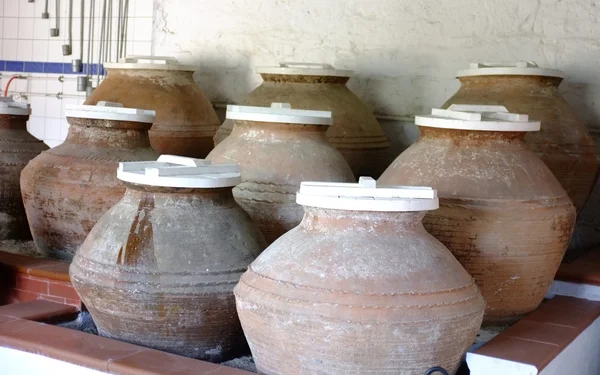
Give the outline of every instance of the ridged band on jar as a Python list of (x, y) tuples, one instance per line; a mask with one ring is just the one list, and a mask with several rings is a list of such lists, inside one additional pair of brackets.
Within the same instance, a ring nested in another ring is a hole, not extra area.
[(475, 279), (487, 303), (484, 323), (489, 324), (504, 323), (515, 319), (534, 310), (541, 303), (551, 284), (561, 262), (570, 239), (576, 212), (567, 197), (553, 199), (528, 201), (504, 200), (458, 199), (440, 198), (440, 208), (427, 214), (424, 220), (424, 225), (429, 232), (444, 244)]
[[(441, 290), (437, 293), (422, 294), (410, 293), (361, 295), (346, 291), (312, 288), (271, 279), (257, 273), (251, 267), (234, 290), (238, 312), (243, 315), (242, 325), (259, 369), (268, 374), (297, 373), (301, 369), (307, 373), (316, 373), (325, 368), (338, 370), (338, 374), (396, 374), (399, 367), (407, 374), (422, 373), (422, 363), (441, 365), (450, 370), (458, 368), (461, 358), (457, 354), (456, 343), (469, 342), (481, 323), (482, 301), (477, 288), (473, 282), (452, 290)], [(414, 334), (425, 336), (422, 347), (414, 347)], [(389, 348), (373, 352), (357, 352), (356, 348)], [(358, 342), (356, 346), (347, 345), (359, 339), (369, 338), (369, 342)], [(313, 362), (311, 353), (319, 353), (318, 360)], [(279, 342), (286, 342), (285, 347), (279, 346)], [(372, 369), (364, 363), (373, 363)]]
[[(78, 259), (71, 265), (71, 279), (82, 299), (92, 314), (100, 334), (103, 336), (154, 348), (190, 357), (211, 360), (218, 360), (243, 346), (241, 327), (237, 315), (232, 290), (245, 268), (201, 273), (176, 272), (141, 272), (137, 269), (129, 269), (103, 264), (87, 259)], [(176, 327), (178, 334), (170, 334), (172, 327)]]

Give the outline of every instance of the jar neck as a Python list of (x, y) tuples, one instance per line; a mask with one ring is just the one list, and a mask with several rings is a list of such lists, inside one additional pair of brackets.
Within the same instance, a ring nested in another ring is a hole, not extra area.
[(106, 148), (110, 148), (121, 149), (126, 148), (130, 149), (137, 148), (151, 148), (148, 134), (151, 124), (135, 122), (76, 118), (67, 118), (70, 125), (67, 137), (65, 143), (84, 144), (90, 146), (96, 146)]
[(24, 115), (0, 115), (0, 129), (13, 130), (26, 130), (27, 126), (26, 124), (30, 116)]
[(338, 84), (345, 85), (349, 79), (349, 77), (316, 76), (312, 75), (298, 75), (270, 74), (262, 73), (261, 76), (265, 82), (278, 83), (287, 83), (330, 84)]
[(122, 182), (126, 187), (125, 197), (136, 201), (151, 202), (153, 207), (180, 206), (184, 206), (187, 208), (194, 208), (205, 209), (209, 207), (230, 207), (236, 204), (232, 191), (233, 187), (200, 189), (198, 188), (181, 188), (163, 187), (144, 185)]
[(320, 125), (290, 124), (288, 123), (275, 123), (252, 121), (247, 121), (235, 120), (232, 134), (242, 137), (249, 138), (257, 137), (262, 139), (285, 140), (296, 138), (309, 138), (326, 139), (326, 132), (330, 126)]
[(458, 144), (483, 144), (489, 142), (524, 142), (526, 132), (512, 132), (490, 131), (482, 131), (436, 128), (423, 126), (419, 128), (420, 132), (420, 139), (432, 138), (450, 140)]
[(488, 76), (471, 76), (458, 78), (461, 84), (461, 88), (477, 91), (491, 92), (500, 91), (505, 95), (512, 93), (513, 94), (541, 95), (558, 94), (558, 88), (563, 79), (558, 77), (534, 76), (512, 75), (492, 75)]
[(341, 210), (320, 208), (304, 206), (305, 214), (300, 225), (306, 229), (311, 230), (342, 230), (346, 229), (361, 230), (370, 230), (374, 229), (385, 230), (396, 230), (400, 229), (409, 231), (413, 230), (417, 231), (424, 230), (422, 222), (426, 212), (422, 211), (408, 212), (381, 212)]

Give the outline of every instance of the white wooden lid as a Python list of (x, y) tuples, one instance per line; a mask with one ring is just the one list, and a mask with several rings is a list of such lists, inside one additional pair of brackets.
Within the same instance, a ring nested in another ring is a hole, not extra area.
[(128, 182), (137, 184), (162, 187), (189, 188), (211, 188), (232, 187), (241, 183), (241, 177), (239, 164), (212, 164), (211, 161), (171, 155), (161, 155), (156, 161), (138, 162), (120, 162), (117, 173), (118, 179)]
[(464, 130), (487, 131), (512, 132), (517, 132), (540, 131), (540, 121), (530, 121), (528, 115), (511, 113), (503, 106), (487, 105), (475, 105), (455, 104), (450, 106), (447, 110), (441, 109), (432, 109), (431, 115), (415, 116), (415, 124), (421, 126), (439, 128)]
[(306, 110), (292, 109), (290, 103), (272, 103), (270, 107), (243, 106), (231, 105), (227, 105), (226, 119), (264, 122), (283, 123), (317, 125), (332, 125), (332, 112), (328, 111)]
[(127, 56), (129, 57), (122, 58), (116, 63), (104, 63), (104, 67), (108, 69), (128, 69), (151, 70), (164, 70), (187, 71), (195, 72), (199, 68), (192, 65), (186, 65), (180, 64), (177, 58), (165, 56)]
[(394, 212), (434, 210), (440, 207), (436, 190), (430, 187), (406, 186), (393, 186), (377, 187), (376, 181), (370, 177), (361, 177), (357, 183), (302, 182), (296, 197), (296, 202), (301, 205), (322, 208), (358, 211), (377, 211)]
[(0, 97), (0, 115), (9, 115), (26, 116), (31, 114), (31, 108), (29, 104), (19, 102), (15, 102), (12, 96), (10, 97)]
[(519, 61), (515, 62), (477, 62), (471, 63), (469, 69), (459, 70), (456, 77), (480, 76), (489, 75), (514, 75), (537, 76), (544, 76), (564, 78), (564, 73), (560, 70), (540, 68), (538, 66), (535, 62), (530, 62)]
[(346, 77), (350, 77), (354, 75), (354, 71), (335, 69), (332, 65), (324, 63), (309, 63), (287, 62), (282, 62), (276, 67), (257, 67), (255, 71), (259, 74), (292, 75), (317, 76)]
[(133, 108), (124, 108), (122, 104), (111, 102), (100, 101), (95, 105), (66, 105), (65, 108), (66, 117), (84, 118), (93, 119), (110, 120), (149, 123), (154, 123), (156, 116), (156, 112), (153, 110), (149, 110)]

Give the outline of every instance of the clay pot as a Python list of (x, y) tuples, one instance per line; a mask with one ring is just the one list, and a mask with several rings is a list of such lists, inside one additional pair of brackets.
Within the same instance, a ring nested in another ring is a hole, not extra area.
[[(298, 64), (284, 63), (277, 67), (258, 67), (257, 71), (265, 81), (247, 96), (242, 104), (252, 106), (268, 106), (273, 102), (286, 102), (292, 104), (293, 108), (332, 111), (334, 120), (327, 133), (328, 141), (343, 154), (356, 176), (365, 175), (378, 177), (391, 161), (386, 151), (390, 144), (386, 135), (369, 108), (353, 93), (345, 85), (353, 73), (351, 71), (337, 70), (327, 64)], [(215, 136), (215, 145), (217, 145), (231, 133), (233, 126), (231, 121), (226, 120)]]
[[(585, 205), (578, 217), (574, 233), (566, 256), (572, 260), (584, 254), (588, 250), (600, 244), (600, 215), (597, 214), (600, 207), (600, 180), (597, 174), (595, 184)], [(600, 163), (600, 129), (596, 127), (590, 127), (589, 132), (596, 145), (597, 159)]]
[(229, 359), (241, 348), (247, 348), (235, 308), (233, 288), (248, 265), (265, 247), (264, 240), (256, 226), (233, 198), (232, 187), (240, 181), (239, 167), (235, 165), (211, 165), (194, 164), (199, 160), (187, 159), (194, 163), (186, 167), (178, 164), (182, 161), (163, 157), (158, 162), (121, 164), (118, 175), (127, 187), (124, 197), (100, 219), (76, 254), (70, 269), (72, 283), (93, 317), (100, 335), (181, 355), (218, 362)]
[(426, 210), (434, 209), (439, 205), (433, 188), (375, 188), (373, 179), (361, 178), (360, 184), (302, 183), (297, 200), (306, 211), (301, 224), (284, 235), (265, 250), (251, 265), (234, 290), (238, 313), (259, 374), (394, 374), (423, 375), (432, 366), (441, 366), (453, 374), (460, 364), (464, 353), (474, 341), (482, 320), (485, 303), (473, 280), (447, 249), (426, 231), (421, 222)]
[(416, 123), (422, 129), (419, 140), (398, 157), (379, 179), (380, 184), (403, 184), (432, 186), (438, 189), (441, 209), (428, 213), (424, 220), (425, 228), (452, 251), (458, 260), (476, 280), (487, 303), (485, 325), (509, 322), (535, 309), (542, 301), (549, 288), (567, 247), (575, 222), (575, 209), (556, 177), (524, 141), (526, 132), (539, 129), (540, 123), (528, 120), (527, 116), (508, 113), (503, 106), (450, 106), (451, 111), (433, 110), (432, 116), (416, 116)]
[(48, 257), (66, 261), (70, 261), (78, 248), (100, 217), (122, 197), (125, 189), (117, 180), (115, 172), (119, 161), (129, 161), (155, 159), (157, 154), (151, 149), (147, 132), (155, 118), (154, 111), (104, 106), (104, 102), (97, 106), (68, 106), (66, 115), (70, 126), (66, 140), (60, 145), (42, 153), (31, 161), (23, 170), (21, 176), (21, 187), (26, 213), (35, 244), (39, 251)]
[(1, 97), (0, 102), (0, 190), (2, 194), (0, 201), (0, 240), (25, 240), (32, 239), (22, 200), (19, 180), (21, 172), (27, 163), (41, 152), (48, 149), (44, 143), (27, 132), (27, 123), (31, 110), (29, 104), (13, 102), (12, 97)]
[(558, 87), (563, 79), (563, 72), (556, 70), (539, 68), (533, 63), (518, 62), (520, 63), (472, 64), (471, 69), (459, 71), (457, 75), (462, 87), (444, 104), (443, 108), (456, 104), (503, 105), (511, 112), (528, 114), (532, 119), (541, 121), (541, 131), (528, 133), (525, 138), (528, 145), (546, 164), (564, 187), (579, 213), (587, 200), (593, 186), (598, 167), (594, 142), (585, 126), (559, 92)]
[[(149, 133), (152, 147), (159, 153), (204, 158), (213, 148), (213, 137), (220, 124), (212, 105), (194, 81), (193, 74), (196, 68), (192, 66), (181, 65), (174, 58), (154, 57), (132, 57), (118, 63), (104, 63), (108, 75), (86, 100), (85, 104), (93, 105), (100, 101), (109, 101), (123, 103), (126, 107), (156, 110), (157, 118)], [(164, 64), (152, 63), (139, 63), (139, 60), (164, 61)]]
[(258, 225), (269, 244), (280, 236), (300, 223), (303, 215), (303, 209), (295, 203), (295, 195), (302, 181), (310, 180), (351, 182), (355, 181), (351, 170), (341, 154), (327, 142), (325, 134), (331, 121), (331, 112), (298, 110), (291, 109), (289, 104), (273, 103), (274, 108), (264, 107), (252, 107), (228, 106), (227, 117), (235, 123), (232, 134), (222, 142), (206, 158), (216, 163), (240, 163), (243, 182), (233, 189), (234, 197)]

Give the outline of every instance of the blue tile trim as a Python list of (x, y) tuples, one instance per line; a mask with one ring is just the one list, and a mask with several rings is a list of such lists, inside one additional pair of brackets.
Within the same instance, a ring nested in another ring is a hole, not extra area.
[(44, 73), (63, 73), (63, 69), (64, 67), (63, 63), (44, 63)]
[[(87, 64), (84, 64), (82, 72), (73, 72), (71, 63), (48, 62), (26, 61), (0, 60), (0, 71), (31, 73), (41, 73), (64, 74), (72, 74), (81, 75), (86, 73)], [(97, 74), (98, 70), (98, 64), (91, 64), (91, 74)], [(102, 75), (104, 70), (100, 64), (100, 71)]]
[(24, 62), (20, 61), (6, 61), (5, 65), (5, 69), (8, 71), (21, 72), (23, 72), (24, 68)]
[(44, 68), (44, 64), (40, 62), (25, 62), (24, 65), (24, 72), (29, 72), (36, 73), (43, 72)]

